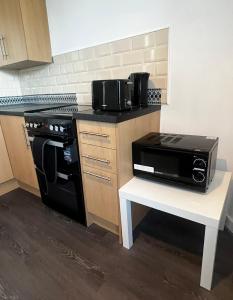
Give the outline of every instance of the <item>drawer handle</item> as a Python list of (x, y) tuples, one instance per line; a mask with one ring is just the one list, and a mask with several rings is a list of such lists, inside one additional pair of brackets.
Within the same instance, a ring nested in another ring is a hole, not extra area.
[(110, 161), (108, 160), (102, 159), (87, 155), (82, 155), (82, 157), (93, 160), (101, 162), (106, 164), (110, 164)]
[(85, 131), (80, 131), (81, 134), (90, 135), (102, 137), (107, 138), (110, 136), (108, 134), (104, 134), (91, 132)]
[(96, 174), (91, 172), (85, 171), (82, 172), (85, 173), (85, 174), (99, 178), (109, 182), (111, 181), (111, 178), (99, 175)]
[(3, 36), (2, 37), (2, 41), (4, 53), (5, 58), (7, 59), (8, 55), (7, 51), (6, 50), (5, 40), (7, 39)]

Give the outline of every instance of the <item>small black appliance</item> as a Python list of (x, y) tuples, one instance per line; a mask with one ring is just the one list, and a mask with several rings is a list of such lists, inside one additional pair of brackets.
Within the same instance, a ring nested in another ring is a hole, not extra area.
[(133, 108), (146, 107), (147, 105), (147, 93), (148, 85), (149, 73), (131, 73), (128, 79), (102, 80), (97, 80), (92, 82), (92, 106), (94, 110), (111, 111), (122, 111), (129, 110)]
[(147, 97), (148, 99), (147, 92), (148, 86), (148, 82), (150, 74), (145, 72), (140, 72), (142, 73), (131, 73), (128, 79), (133, 83), (133, 87), (132, 100), (133, 106), (142, 107), (146, 107), (148, 106)]
[(218, 138), (214, 137), (176, 134), (157, 133), (151, 133), (136, 141), (132, 145), (133, 169), (134, 175), (144, 178), (185, 187), (202, 192), (206, 192), (215, 172), (217, 155)]
[(122, 111), (131, 109), (132, 105), (131, 101), (132, 95), (132, 81), (125, 79), (117, 79), (115, 80), (97, 80), (92, 82), (92, 106), (94, 110), (113, 111)]

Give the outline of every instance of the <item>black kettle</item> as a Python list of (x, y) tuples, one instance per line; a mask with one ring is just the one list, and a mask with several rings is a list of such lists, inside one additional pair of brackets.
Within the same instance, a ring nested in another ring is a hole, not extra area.
[(148, 81), (150, 74), (145, 72), (141, 72), (137, 73), (131, 73), (128, 79), (133, 83), (132, 102), (132, 106), (137, 107), (146, 107), (148, 106), (147, 97), (148, 99), (147, 93), (148, 85)]

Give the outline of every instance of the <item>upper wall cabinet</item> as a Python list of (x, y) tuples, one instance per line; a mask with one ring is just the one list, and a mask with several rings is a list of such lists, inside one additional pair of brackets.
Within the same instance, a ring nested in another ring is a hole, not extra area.
[(45, 0), (0, 0), (0, 68), (9, 69), (21, 69), (51, 62), (52, 61), (50, 39), (49, 34), (47, 14)]

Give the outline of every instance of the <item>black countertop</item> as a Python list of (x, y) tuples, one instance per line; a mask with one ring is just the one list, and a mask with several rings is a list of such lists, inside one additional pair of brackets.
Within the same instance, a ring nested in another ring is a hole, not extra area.
[[(145, 108), (135, 109), (128, 111), (119, 112), (115, 112), (95, 111), (91, 109), (72, 113), (74, 119), (94, 121), (110, 123), (118, 123), (126, 121), (135, 118), (157, 111), (161, 110), (161, 105), (152, 105)], [(8, 105), (0, 106), (0, 115), (24, 116), (25, 113), (29, 113), (38, 112), (45, 110), (57, 108), (65, 106), (73, 105), (73, 103), (42, 104), (34, 104), (31, 103), (27, 104)]]
[(93, 109), (78, 112), (73, 114), (73, 118), (80, 120), (85, 120), (102, 122), (111, 123), (118, 123), (142, 116), (153, 112), (161, 110), (161, 105), (151, 105), (149, 106), (144, 108), (129, 110), (131, 111), (117, 112), (113, 112), (97, 111), (91, 110)]
[(72, 105), (74, 104), (64, 103), (49, 104), (45, 104), (39, 103), (41, 104), (34, 104), (30, 103), (28, 104), (24, 104), (8, 105), (4, 105), (0, 106), (0, 115), (5, 115), (20, 116), (24, 116), (24, 113), (29, 112), (35, 112), (43, 110), (55, 108), (65, 106)]

